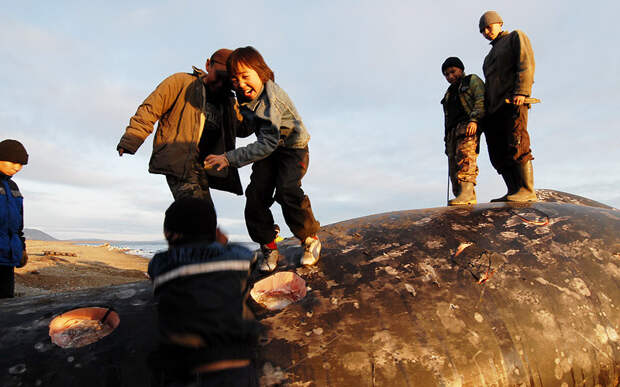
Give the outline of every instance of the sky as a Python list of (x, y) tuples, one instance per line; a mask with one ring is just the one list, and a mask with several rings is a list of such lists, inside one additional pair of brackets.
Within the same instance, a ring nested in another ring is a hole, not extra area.
[[(447, 159), (444, 153), (441, 99), (448, 85), (439, 68), (446, 57), (457, 56), (463, 60), (466, 73), (482, 74), (482, 64), (490, 46), (477, 29), (481, 13), (492, 8), (502, 16), (505, 30), (521, 29), (529, 36), (535, 53), (536, 69), (533, 95), (543, 101), (530, 110), (529, 122), (536, 187), (573, 193), (620, 208), (620, 151), (618, 108), (620, 104), (620, 62), (615, 27), (620, 1), (473, 1), (451, 2), (421, 1), (242, 1), (231, 2), (185, 1), (62, 1), (52, 2), (1, 2), (0, 13), (0, 137), (21, 140), (30, 155), (29, 163), (15, 178), (25, 198), (25, 227), (38, 229), (60, 239), (94, 238), (118, 240), (162, 240), (163, 213), (173, 200), (163, 176), (147, 173), (152, 146), (151, 135), (135, 155), (118, 156), (116, 146), (136, 108), (165, 77), (177, 72), (191, 72), (192, 64), (203, 69), (206, 58), (216, 49), (255, 46), (275, 72), (276, 82), (289, 94), (311, 135), (309, 171), (301, 183), (322, 225), (383, 212), (445, 206), (447, 189)], [(213, 191), (220, 227), (235, 240), (249, 240), (243, 219), (244, 197)], [(506, 192), (502, 179), (490, 165), (483, 136), (479, 160), (478, 202), (485, 202)], [(277, 203), (271, 208), (284, 236), (290, 236)], [(249, 182), (250, 166), (239, 169), (244, 187)]]

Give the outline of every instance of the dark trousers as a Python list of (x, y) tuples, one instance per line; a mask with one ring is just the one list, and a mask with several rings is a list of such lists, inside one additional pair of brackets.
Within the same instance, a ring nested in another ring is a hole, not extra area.
[(273, 241), (276, 235), (273, 216), (270, 210), (271, 205), (276, 201), (281, 205), (284, 218), (292, 233), (303, 242), (307, 237), (317, 233), (320, 227), (313, 214), (310, 201), (301, 188), (301, 180), (307, 171), (309, 160), (308, 148), (300, 149), (283, 148), (279, 146), (270, 156), (253, 164), (250, 182), (246, 190), (246, 199), (245, 216), (247, 229), (252, 240), (261, 244), (267, 244)]
[(14, 278), (14, 266), (8, 266), (0, 265), (0, 298), (10, 298), (14, 297), (14, 287), (15, 283)]
[(489, 115), (485, 118), (483, 127), (491, 163), (498, 173), (502, 174), (519, 164), (523, 164), (533, 159), (531, 152), (529, 135), (527, 130), (528, 112), (528, 105), (517, 106), (512, 104), (506, 104), (495, 112)]
[(189, 197), (203, 199), (211, 203), (213, 207), (213, 203), (209, 188), (208, 177), (202, 165), (197, 163), (195, 163), (192, 170), (190, 172), (185, 178), (179, 178), (175, 176), (166, 175), (166, 179), (169, 187), (175, 200), (185, 197)]

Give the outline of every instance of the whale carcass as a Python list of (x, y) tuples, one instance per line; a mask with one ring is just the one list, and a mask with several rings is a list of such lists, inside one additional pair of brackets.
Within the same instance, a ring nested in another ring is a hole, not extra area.
[[(280, 244), (290, 262), (283, 262), (277, 270), (294, 271), (307, 282), (306, 297), (276, 312), (252, 305), (257, 317), (267, 329), (257, 351), (256, 366), (263, 385), (330, 386), (617, 386), (620, 379), (620, 211), (583, 198), (544, 189), (537, 193), (543, 201), (531, 204), (492, 203), (473, 206), (425, 209), (379, 214), (322, 227), (323, 253), (317, 268), (298, 268), (294, 263), (299, 243), (288, 239)], [(0, 386), (149, 386), (152, 378), (145, 359), (157, 341), (156, 315), (149, 282), (0, 301)], [(76, 348), (62, 348), (50, 342), (49, 325), (52, 319), (68, 310), (87, 306), (113, 308), (120, 320), (113, 332), (92, 344)]]

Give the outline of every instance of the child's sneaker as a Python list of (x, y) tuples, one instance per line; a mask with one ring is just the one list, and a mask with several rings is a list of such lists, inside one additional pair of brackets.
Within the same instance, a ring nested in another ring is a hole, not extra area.
[(301, 264), (304, 266), (310, 266), (314, 265), (318, 262), (320, 255), (321, 247), (321, 243), (318, 236), (314, 235), (306, 238), (302, 243), (304, 251), (301, 260)]
[(280, 256), (280, 254), (277, 247), (273, 248), (270, 247), (271, 244), (276, 245), (273, 242), (268, 245), (261, 245), (260, 249), (263, 255), (263, 259), (260, 265), (259, 270), (262, 272), (271, 272), (275, 270), (277, 266)]

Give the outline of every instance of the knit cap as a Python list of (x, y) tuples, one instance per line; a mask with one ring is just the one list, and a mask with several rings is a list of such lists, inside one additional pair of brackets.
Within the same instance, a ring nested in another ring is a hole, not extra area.
[(7, 161), (24, 165), (28, 164), (28, 154), (24, 146), (17, 140), (8, 139), (0, 142), (0, 161)]
[(165, 213), (164, 226), (164, 230), (170, 232), (180, 234), (187, 240), (198, 240), (203, 239), (214, 240), (217, 221), (215, 210), (211, 202), (203, 199), (188, 197), (178, 199), (172, 203)]
[(479, 23), (479, 29), (481, 33), (485, 28), (486, 27), (494, 23), (503, 23), (503, 21), (500, 15), (495, 11), (490, 10), (484, 13), (481, 17)]
[(457, 57), (448, 57), (443, 63), (441, 67), (442, 73), (443, 74), (446, 69), (450, 67), (456, 67), (462, 69), (460, 70), (464, 70), (464, 65), (462, 61)]

